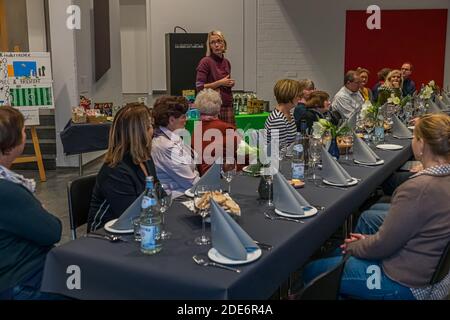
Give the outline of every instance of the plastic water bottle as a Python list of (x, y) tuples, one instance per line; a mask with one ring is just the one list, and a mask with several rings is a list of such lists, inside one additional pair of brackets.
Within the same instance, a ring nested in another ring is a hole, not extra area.
[(140, 230), (141, 242), (141, 252), (148, 255), (156, 254), (161, 251), (162, 247), (161, 236), (161, 212), (158, 204), (155, 187), (154, 186), (154, 181), (153, 177), (146, 177), (146, 187), (141, 206)]
[(305, 176), (305, 166), (304, 149), (303, 145), (302, 136), (300, 132), (297, 132), (296, 137), (294, 144), (293, 150), (292, 169), (292, 179), (297, 179), (304, 180)]

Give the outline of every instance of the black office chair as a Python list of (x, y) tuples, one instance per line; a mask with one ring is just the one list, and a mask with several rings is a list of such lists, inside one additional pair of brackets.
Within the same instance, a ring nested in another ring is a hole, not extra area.
[(314, 279), (305, 287), (297, 294), (290, 296), (289, 299), (300, 300), (337, 300), (339, 296), (341, 277), (346, 263), (351, 255), (345, 255), (339, 264), (329, 271), (325, 272), (318, 276)]
[(450, 242), (449, 242), (446, 247), (441, 258), (433, 276), (431, 280), (430, 284), (433, 285), (440, 282), (441, 281), (449, 274), (450, 268)]
[(77, 238), (76, 233), (76, 229), (81, 226), (87, 223), (92, 193), (96, 182), (97, 174), (80, 177), (68, 183), (68, 200), (69, 208), (70, 226), (72, 239), (74, 240)]

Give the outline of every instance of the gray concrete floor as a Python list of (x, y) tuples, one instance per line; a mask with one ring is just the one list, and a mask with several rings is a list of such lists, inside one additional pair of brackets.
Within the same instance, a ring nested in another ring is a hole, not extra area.
[[(70, 235), (70, 229), (69, 214), (67, 194), (67, 186), (68, 182), (78, 177), (78, 168), (62, 168), (55, 171), (46, 171), (47, 178), (47, 182), (40, 182), (38, 172), (27, 170), (17, 172), (28, 178), (34, 178), (36, 182), (36, 196), (41, 202), (46, 209), (48, 211), (59, 218), (62, 222), (63, 228), (61, 240), (59, 244), (63, 244), (71, 240)], [(97, 173), (102, 164), (102, 157), (84, 166), (84, 175)], [(80, 232), (84, 231), (81, 227)]]

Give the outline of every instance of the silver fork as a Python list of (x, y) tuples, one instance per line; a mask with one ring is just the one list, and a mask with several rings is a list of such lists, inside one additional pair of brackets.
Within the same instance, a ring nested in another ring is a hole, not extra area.
[(220, 264), (213, 262), (206, 261), (206, 260), (199, 256), (194, 255), (193, 258), (194, 261), (199, 265), (206, 266), (210, 266), (224, 269), (238, 273), (242, 272), (241, 271), (240, 269), (230, 267)]
[(284, 217), (278, 216), (273, 216), (266, 212), (264, 212), (266, 219), (273, 220), (281, 220), (294, 222), (304, 224), (304, 221), (291, 218)]

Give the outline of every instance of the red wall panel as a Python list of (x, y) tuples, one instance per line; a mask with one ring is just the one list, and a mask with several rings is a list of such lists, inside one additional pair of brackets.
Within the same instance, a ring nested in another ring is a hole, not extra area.
[(414, 67), (412, 78), (416, 83), (417, 89), (420, 88), (421, 83), (426, 83), (431, 80), (435, 80), (438, 85), (442, 87), (444, 76), (445, 52), (447, 21), (447, 9), (433, 9), (429, 10), (381, 10), (381, 30), (369, 30), (366, 25), (367, 19), (371, 16), (364, 11), (347, 11), (346, 22), (345, 71), (361, 66), (371, 71), (369, 82), (370, 88), (376, 83), (377, 79), (376, 73), (383, 67), (400, 69), (402, 63), (406, 61), (413, 63)]

